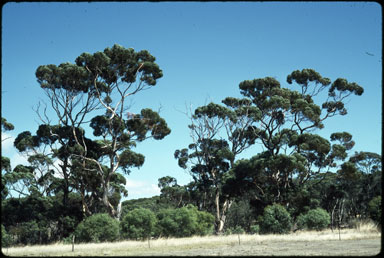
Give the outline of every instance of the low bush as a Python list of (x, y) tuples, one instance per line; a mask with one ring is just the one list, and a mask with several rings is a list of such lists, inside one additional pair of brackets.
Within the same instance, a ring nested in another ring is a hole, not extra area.
[(224, 233), (226, 235), (237, 234), (241, 234), (245, 233), (245, 231), (241, 226), (237, 226), (233, 228), (227, 228)]
[(157, 219), (155, 215), (151, 210), (144, 208), (137, 208), (128, 212), (122, 219), (120, 223), (121, 230), (121, 234), (123, 238), (139, 240), (137, 239), (146, 239), (153, 235), (155, 230), (155, 227), (157, 223)]
[(289, 233), (290, 230), (292, 225), (291, 217), (287, 210), (282, 206), (278, 204), (274, 204), (266, 207), (264, 210), (263, 216), (260, 219), (260, 233), (264, 234), (271, 233), (278, 234), (282, 234)]
[(260, 231), (260, 226), (256, 224), (257, 225), (252, 225), (250, 228), (250, 233), (253, 234), (258, 234)]
[(175, 209), (164, 209), (158, 212), (157, 216), (158, 220), (157, 235), (160, 235), (168, 237), (188, 237), (194, 235), (198, 235), (202, 236), (211, 233), (213, 230), (214, 223), (214, 219), (213, 215), (202, 211), (198, 211), (196, 207), (192, 205), (187, 205), (186, 207)]
[(87, 218), (79, 224), (76, 228), (75, 232), (76, 242), (108, 242), (115, 241), (119, 239), (119, 222), (111, 217), (105, 213), (96, 214), (91, 216)]
[(316, 208), (316, 209), (309, 210), (307, 213), (299, 215), (297, 219), (297, 225), (299, 229), (319, 230), (318, 231), (325, 229), (326, 228), (327, 228), (330, 223), (330, 215), (324, 209), (320, 208)]

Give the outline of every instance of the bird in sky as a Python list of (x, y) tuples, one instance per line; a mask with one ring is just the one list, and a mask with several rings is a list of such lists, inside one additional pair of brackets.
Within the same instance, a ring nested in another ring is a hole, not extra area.
[(370, 56), (374, 56), (375, 55), (366, 51), (365, 53)]

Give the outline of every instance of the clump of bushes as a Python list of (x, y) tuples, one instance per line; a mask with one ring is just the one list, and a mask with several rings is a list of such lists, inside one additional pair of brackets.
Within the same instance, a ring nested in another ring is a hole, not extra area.
[(174, 209), (162, 209), (158, 212), (156, 214), (150, 210), (145, 208), (137, 208), (128, 212), (122, 219), (120, 223), (121, 235), (123, 239), (146, 239), (152, 236), (157, 237), (163, 236), (168, 237), (186, 237), (194, 235), (199, 235), (201, 236), (209, 234), (213, 232), (214, 222), (214, 216), (207, 212), (199, 211), (194, 205), (188, 205), (185, 207)]
[(266, 207), (262, 216), (259, 220), (260, 222), (259, 227), (260, 225), (260, 233), (265, 234), (269, 233), (280, 234), (284, 234), (289, 233), (290, 230), (292, 225), (292, 220), (290, 215), (288, 211), (281, 205), (277, 204), (273, 204)]
[(122, 237), (124, 238), (137, 240), (139, 239), (143, 240), (150, 237), (154, 234), (157, 221), (156, 215), (150, 210), (146, 208), (137, 208), (128, 212), (122, 219), (120, 223)]
[(316, 209), (309, 210), (308, 212), (304, 214), (300, 214), (297, 219), (297, 225), (299, 229), (319, 230), (318, 231), (325, 229), (326, 228), (327, 228), (330, 223), (330, 215), (324, 209), (320, 208), (316, 208)]
[[(78, 225), (74, 233), (76, 242), (107, 242), (115, 241), (119, 239), (128, 239), (141, 240), (148, 239), (153, 236), (156, 237), (164, 236), (169, 237), (186, 237), (194, 235), (204, 236), (213, 232), (214, 222), (214, 216), (207, 212), (199, 211), (194, 205), (187, 205), (186, 207), (175, 209), (163, 209), (156, 213), (146, 208), (136, 208), (126, 213), (120, 222), (104, 213), (93, 215), (87, 218)], [(71, 241), (68, 237), (67, 241)]]
[(211, 214), (203, 211), (199, 211), (195, 206), (191, 205), (187, 205), (186, 207), (175, 209), (166, 209), (160, 210), (157, 215), (158, 221), (157, 234), (168, 237), (170, 236), (179, 237), (186, 237), (194, 235), (198, 235), (202, 236), (211, 233), (213, 230), (214, 216)]
[(100, 213), (91, 216), (87, 218), (79, 224), (76, 228), (75, 232), (76, 242), (110, 242), (115, 241), (119, 239), (119, 222), (105, 213)]

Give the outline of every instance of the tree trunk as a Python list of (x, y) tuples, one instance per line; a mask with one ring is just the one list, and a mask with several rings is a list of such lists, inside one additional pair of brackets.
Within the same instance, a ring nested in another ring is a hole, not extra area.
[(117, 213), (113, 206), (109, 201), (108, 195), (109, 185), (109, 181), (110, 177), (108, 177), (107, 176), (106, 181), (103, 185), (103, 197), (102, 199), (103, 203), (107, 210), (110, 215), (115, 218), (117, 215)]
[(232, 203), (233, 202), (228, 199), (226, 199), (223, 204), (222, 209), (220, 209), (220, 195), (218, 187), (216, 190), (215, 204), (216, 206), (216, 219), (215, 226), (216, 234), (220, 235), (223, 231), (226, 219), (227, 212), (229, 209)]

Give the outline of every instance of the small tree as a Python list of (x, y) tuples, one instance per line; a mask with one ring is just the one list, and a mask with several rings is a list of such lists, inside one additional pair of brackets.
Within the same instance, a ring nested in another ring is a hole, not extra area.
[(154, 232), (157, 223), (157, 219), (155, 215), (151, 210), (144, 208), (136, 208), (125, 215), (120, 223), (121, 231), (123, 238), (134, 239), (145, 239), (150, 237)]
[(320, 208), (316, 208), (309, 211), (305, 214), (302, 214), (298, 216), (297, 223), (299, 228), (306, 228), (312, 230), (317, 230), (319, 231), (326, 228), (330, 223), (330, 215), (324, 209)]
[(289, 232), (291, 228), (292, 224), (291, 217), (290, 215), (284, 207), (278, 204), (268, 205), (264, 210), (264, 213), (261, 219), (260, 228), (260, 232), (263, 233), (269, 233), (284, 234)]
[(119, 238), (119, 222), (108, 215), (109, 214), (96, 214), (89, 217), (82, 222), (78, 225), (75, 231), (76, 240), (79, 242), (101, 242), (114, 241)]

